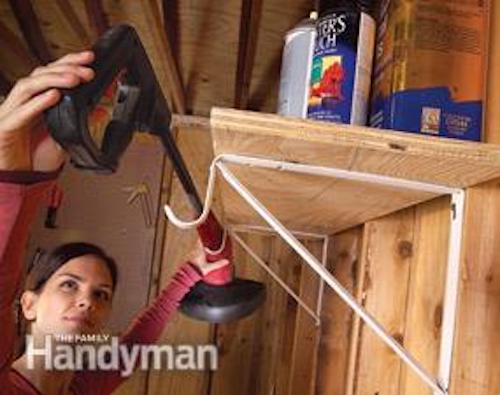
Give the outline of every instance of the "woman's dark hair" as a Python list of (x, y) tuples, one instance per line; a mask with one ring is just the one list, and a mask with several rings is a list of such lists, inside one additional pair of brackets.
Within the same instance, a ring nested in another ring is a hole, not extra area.
[(97, 257), (104, 262), (112, 278), (112, 287), (114, 292), (118, 278), (118, 272), (115, 260), (106, 254), (103, 249), (93, 244), (81, 242), (74, 242), (61, 245), (50, 252), (43, 254), (41, 258), (33, 265), (26, 278), (25, 289), (35, 292), (40, 292), (46, 283), (55, 272), (62, 266), (70, 260), (85, 255), (92, 255)]

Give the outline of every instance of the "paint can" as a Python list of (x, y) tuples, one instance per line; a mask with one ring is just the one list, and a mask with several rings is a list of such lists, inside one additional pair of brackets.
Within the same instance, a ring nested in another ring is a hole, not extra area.
[(283, 52), (278, 104), (278, 114), (286, 116), (292, 116), (306, 118), (308, 102), (312, 59), (316, 36), (316, 25), (317, 13), (312, 11), (309, 17), (303, 20), (286, 34)]

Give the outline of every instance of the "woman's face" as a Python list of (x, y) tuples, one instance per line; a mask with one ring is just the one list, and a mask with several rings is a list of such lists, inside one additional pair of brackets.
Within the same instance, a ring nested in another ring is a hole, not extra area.
[(112, 291), (112, 280), (111, 275), (105, 263), (98, 257), (91, 255), (84, 255), (70, 260), (58, 269), (48, 280), (40, 293), (36, 294), (30, 291), (25, 292), (21, 300), (25, 317), (32, 322), (31, 330), (33, 335), (58, 334), (62, 335), (91, 334), (99, 333), (103, 327), (111, 311)]

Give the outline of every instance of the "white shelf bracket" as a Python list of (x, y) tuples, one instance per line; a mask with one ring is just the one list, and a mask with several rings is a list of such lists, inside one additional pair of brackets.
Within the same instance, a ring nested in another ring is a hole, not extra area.
[[(219, 170), (226, 182), (233, 188), (286, 243), (290, 245), (330, 288), (334, 290), (339, 296), (380, 338), (387, 345), (433, 390), (435, 395), (448, 395), (454, 341), (459, 279), (460, 257), (464, 211), (465, 190), (439, 185), (419, 182), (378, 175), (349, 171), (342, 169), (328, 168), (259, 158), (234, 155), (219, 155), (211, 165)], [(390, 334), (337, 280), (307, 249), (238, 179), (224, 163), (230, 163), (239, 165), (326, 176), (360, 181), (408, 189), (451, 195), (451, 219), (446, 282), (443, 309), (439, 369), (437, 378), (430, 373), (403, 347)], [(321, 307), (318, 302), (318, 315)]]
[[(390, 348), (432, 389), (435, 395), (448, 395), (452, 363), (458, 295), (462, 237), (464, 217), (465, 191), (461, 189), (386, 176), (334, 168), (310, 165), (230, 154), (216, 156), (210, 167), (209, 180), (203, 213), (195, 221), (185, 222), (176, 217), (170, 207), (165, 206), (166, 216), (177, 226), (185, 229), (194, 227), (202, 223), (210, 211), (215, 185), (216, 170), (218, 169), (226, 181), (258, 214), (318, 275), (322, 279), (315, 313), (296, 295), (291, 294), (297, 301), (314, 319), (319, 320), (324, 283), (336, 292), (339, 296), (364, 322)], [(438, 377), (430, 373), (396, 340), (390, 334), (338, 281), (325, 267), (328, 242), (324, 243), (322, 263), (295, 237), (294, 232), (290, 231), (245, 187), (226, 165), (227, 163), (245, 166), (270, 169), (351, 180), (405, 189), (422, 191), (451, 196), (451, 218), (445, 291), (443, 307)], [(243, 248), (261, 264), (258, 257), (253, 255), (242, 244)], [(284, 284), (276, 279), (283, 287)]]

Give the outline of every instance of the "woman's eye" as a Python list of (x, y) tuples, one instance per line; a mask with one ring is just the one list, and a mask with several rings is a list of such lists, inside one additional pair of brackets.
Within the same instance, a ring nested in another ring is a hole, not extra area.
[(77, 285), (77, 283), (73, 280), (67, 280), (63, 282), (62, 282), (60, 286), (62, 289), (67, 290), (72, 290), (76, 289)]
[(111, 297), (109, 293), (105, 291), (96, 291), (96, 297), (100, 300), (105, 301), (109, 301)]

